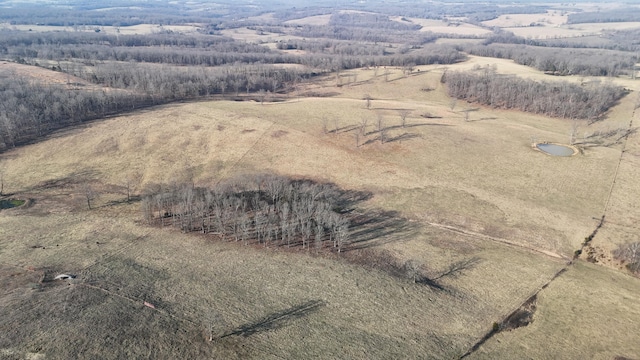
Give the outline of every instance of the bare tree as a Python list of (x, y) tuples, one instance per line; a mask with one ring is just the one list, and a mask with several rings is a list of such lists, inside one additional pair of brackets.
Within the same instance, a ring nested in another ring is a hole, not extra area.
[(385, 130), (383, 122), (383, 117), (381, 113), (379, 112), (376, 113), (377, 119), (377, 129), (379, 134), (379, 138), (381, 143), (384, 143), (385, 139), (384, 137), (385, 135)]
[(569, 135), (569, 143), (570, 145), (574, 145), (577, 139), (577, 137), (579, 125), (577, 120), (574, 120), (572, 123)]
[(406, 261), (404, 265), (405, 272), (408, 278), (412, 279), (413, 283), (415, 283), (421, 278), (422, 274), (422, 269), (423, 265), (420, 261), (413, 259)]
[(91, 205), (92, 201), (96, 198), (96, 193), (92, 185), (87, 182), (85, 182), (82, 187), (82, 191), (84, 196), (85, 196), (88, 208), (90, 210), (92, 209)]
[[(357, 149), (360, 145), (360, 131), (359, 129), (355, 131), (354, 130), (353, 135), (356, 143), (356, 147)], [(1, 196), (1, 192), (0, 194)]]
[(0, 163), (0, 196), (3, 196), (4, 182), (4, 177), (5, 171), (3, 167), (1, 161)]
[(210, 309), (205, 310), (202, 321), (206, 336), (207, 341), (211, 342), (216, 338), (220, 337), (223, 333), (225, 323), (223, 318), (221, 314), (215, 310), (208, 308)]
[(315, 241), (315, 247), (316, 253), (320, 251), (322, 248), (322, 242), (324, 235), (324, 228), (320, 223), (316, 223), (315, 234), (314, 243)]
[(325, 116), (323, 116), (322, 119), (322, 123), (323, 133), (326, 134), (328, 133), (328, 129), (329, 121), (327, 117)]
[(407, 124), (407, 116), (412, 113), (410, 112), (412, 111), (404, 109), (397, 112), (400, 116), (400, 124), (402, 127), (403, 129)]
[(366, 108), (369, 109), (371, 108), (371, 104), (372, 98), (369, 94), (365, 94), (364, 97), (365, 102), (366, 104)]
[(139, 183), (142, 177), (141, 173), (136, 172), (135, 173), (128, 175), (125, 180), (125, 184), (127, 195), (127, 202), (131, 202), (131, 194), (132, 192), (136, 187)]
[(368, 118), (366, 117), (362, 117), (360, 124), (360, 131), (362, 136), (364, 137), (367, 135), (367, 131), (366, 133), (368, 122)]
[(455, 111), (454, 110), (457, 104), (457, 98), (456, 100), (455, 98), (450, 101), (450, 107), (451, 111)]
[(258, 96), (260, 100), (261, 105), (265, 104), (264, 103), (264, 101), (267, 95), (267, 91), (261, 88), (258, 92)]
[(626, 266), (628, 270), (636, 274), (640, 274), (640, 242), (633, 242), (635, 243), (623, 244), (619, 245), (618, 248), (613, 251), (613, 256), (617, 259), (626, 262)]

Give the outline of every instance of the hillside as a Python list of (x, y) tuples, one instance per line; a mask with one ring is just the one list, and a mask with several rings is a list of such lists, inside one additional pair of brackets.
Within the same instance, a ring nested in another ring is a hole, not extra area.
[[(638, 143), (637, 134), (610, 146), (586, 146), (582, 153), (569, 158), (551, 157), (531, 149), (531, 140), (568, 143), (572, 121), (451, 101), (440, 81), (444, 66), (421, 66), (409, 75), (396, 68), (385, 74), (373, 69), (358, 69), (317, 79), (284, 101), (206, 101), (161, 106), (60, 131), (45, 140), (2, 153), (4, 193), (30, 202), (23, 207), (0, 211), (0, 260), (4, 293), (0, 298), (0, 346), (3, 356), (18, 358), (40, 354), (52, 359), (83, 357), (227, 358), (459, 358), (508, 315), (537, 293), (531, 325), (494, 335), (471, 358), (548, 357), (632, 356), (640, 351), (633, 339), (634, 326), (640, 319), (640, 308), (632, 299), (640, 294), (640, 281), (623, 273), (571, 258), (586, 236), (592, 233), (603, 214), (621, 222), (635, 218), (637, 211), (626, 199), (638, 191), (627, 179), (633, 179), (633, 152)], [(340, 254), (257, 246), (145, 225), (138, 201), (127, 202), (127, 186), (138, 195), (153, 185), (190, 181), (197, 186), (212, 186), (227, 178), (269, 173), (333, 183), (343, 189), (370, 193), (369, 199), (357, 204), (357, 211), (376, 211), (406, 225), (375, 235), (369, 246)], [(580, 133), (630, 126), (637, 94), (631, 93), (600, 123), (580, 122)], [(497, 73), (552, 78), (505, 60), (474, 58), (447, 70), (495, 65)], [(390, 259), (399, 263), (417, 262), (430, 283), (417, 283), (388, 271), (383, 264)], [(639, 233), (631, 221), (624, 226), (604, 225), (592, 244), (610, 249), (621, 234)], [(69, 281), (52, 281), (53, 276), (64, 273), (78, 275)], [(377, 122), (384, 124), (386, 141), (380, 142)], [(87, 188), (91, 189), (92, 210), (87, 209)], [(363, 137), (353, 136), (367, 119)], [(404, 128), (400, 113), (409, 110)]]

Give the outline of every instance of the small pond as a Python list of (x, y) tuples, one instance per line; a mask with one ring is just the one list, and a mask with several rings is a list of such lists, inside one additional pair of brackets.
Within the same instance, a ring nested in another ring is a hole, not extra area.
[(7, 209), (17, 207), (23, 205), (25, 202), (25, 200), (9, 199), (7, 200), (0, 200), (0, 209)]
[(557, 156), (571, 156), (576, 152), (572, 147), (554, 144), (544, 143), (536, 144), (536, 147), (540, 150), (550, 155)]

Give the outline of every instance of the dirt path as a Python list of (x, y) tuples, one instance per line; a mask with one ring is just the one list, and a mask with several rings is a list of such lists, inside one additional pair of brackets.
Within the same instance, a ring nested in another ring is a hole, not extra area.
[(465, 235), (467, 236), (480, 238), (504, 244), (515, 247), (521, 248), (537, 253), (554, 258), (566, 260), (571, 260), (566, 257), (556, 253), (546, 250), (520, 244), (507, 239), (499, 238), (487, 235), (480, 233), (474, 232), (459, 228), (447, 225), (437, 223), (427, 222), (427, 224), (431, 226)]

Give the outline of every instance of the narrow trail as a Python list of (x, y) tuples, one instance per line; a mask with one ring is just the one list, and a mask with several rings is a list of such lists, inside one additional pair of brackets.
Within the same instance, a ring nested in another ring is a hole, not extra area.
[(426, 222), (428, 225), (445, 230), (453, 232), (471, 237), (475, 237), (484, 239), (514, 247), (525, 249), (529, 251), (541, 254), (558, 259), (571, 260), (566, 257), (561, 255), (547, 250), (541, 249), (536, 248), (532, 246), (528, 246), (521, 244), (502, 238), (495, 237), (459, 228), (447, 225), (436, 223), (430, 222)]
[[(528, 303), (531, 299), (535, 299), (541, 291), (547, 288), (550, 284), (564, 273), (569, 270), (575, 261), (570, 261), (562, 268), (550, 279), (505, 316), (499, 320), (497, 328), (495, 325), (463, 355), (458, 359), (464, 359), (471, 355), (496, 334), (501, 331), (500, 327), (511, 317)], [(629, 123), (627, 135), (625, 136), (621, 151), (610, 188), (603, 209), (601, 218), (598, 224), (593, 231), (587, 238), (589, 240), (584, 242), (579, 251), (583, 251), (588, 244), (594, 237), (605, 222), (605, 218), (617, 180), (621, 164), (626, 152), (627, 143), (630, 132), (633, 128), (633, 123), (638, 107), (634, 107)], [(564, 258), (557, 254), (549, 253), (517, 244), (513, 244), (507, 240), (492, 237), (481, 234), (477, 234), (448, 226), (430, 223), (430, 225), (473, 236), (477, 236), (510, 245), (524, 248), (550, 256)]]

